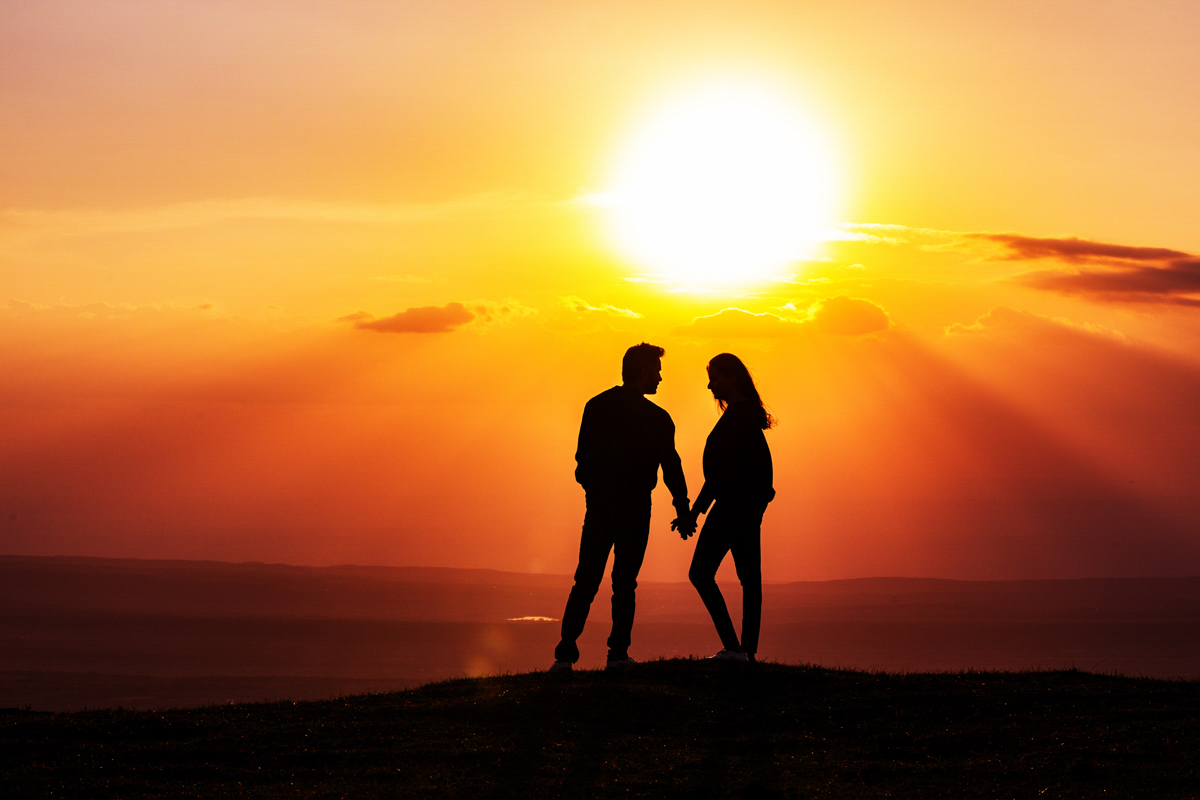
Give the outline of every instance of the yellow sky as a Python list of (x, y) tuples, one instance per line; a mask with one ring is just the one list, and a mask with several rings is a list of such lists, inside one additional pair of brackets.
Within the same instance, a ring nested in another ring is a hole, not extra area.
[[(871, 574), (1024, 575), (1037, 572), (1034, 554), (995, 562), (1017, 532), (1066, 525), (1018, 475), (1070, 471), (1067, 506), (1153, 476), (1154, 491), (1130, 497), (1111, 551), (1117, 554), (1144, 503), (1165, 519), (1149, 572), (1195, 551), (1176, 540), (1193, 513), (1174, 450), (1197, 436), (1185, 410), (1200, 332), (1189, 255), (1200, 252), (1200, 7), (1193, 3), (581, 3), (7, 2), (0, 14), (0, 366), (6, 370), (3, 474), (23, 476), (0, 495), (12, 518), (0, 551), (477, 565), (568, 572), (581, 501), (571, 476), (574, 431), (584, 400), (617, 381), (620, 352), (643, 338), (668, 347), (661, 402), (675, 417), (694, 495), (702, 445), (715, 413), (703, 388), (703, 363), (721, 349), (745, 354), (784, 424), (772, 434), (781, 492), (766, 529), (780, 547), (773, 579)], [(842, 181), (841, 222), (811, 260), (790, 265), (782, 280), (707, 291), (659, 280), (615, 248), (593, 194), (606, 190), (616, 154), (638, 122), (686, 87), (733, 77), (773, 87), (832, 141)], [(1041, 553), (1061, 574), (1103, 573), (1115, 561), (1074, 569), (1061, 541)], [(685, 554), (651, 550), (648, 575), (678, 578)], [(963, 538), (983, 525), (966, 506), (992, 520), (1013, 513), (977, 553)], [(987, 435), (999, 429), (1040, 444), (1023, 461)], [(1178, 425), (1163, 435), (1152, 421), (1165, 415)]]

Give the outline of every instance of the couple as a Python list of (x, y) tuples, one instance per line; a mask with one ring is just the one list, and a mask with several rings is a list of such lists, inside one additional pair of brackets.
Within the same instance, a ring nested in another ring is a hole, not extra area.
[[(561, 636), (550, 671), (570, 670), (579, 657), (577, 643), (612, 550), (612, 624), (607, 663), (609, 668), (635, 664), (628, 654), (635, 611), (636, 580), (646, 551), (651, 513), (651, 491), (656, 485), (660, 464), (678, 516), (671, 525), (685, 541), (697, 530), (697, 517), (713, 506), (697, 542), (689, 574), (715, 624), (723, 646), (716, 659), (751, 662), (757, 650), (762, 602), (760, 528), (766, 506), (773, 498), (771, 456), (763, 432), (775, 423), (763, 404), (747, 368), (736, 356), (723, 352), (708, 362), (708, 386), (723, 413), (707, 440), (703, 458), (705, 483), (693, 507), (689, 505), (686, 483), (674, 442), (674, 425), (667, 412), (643, 396), (657, 393), (664, 349), (643, 342), (626, 351), (622, 365), (622, 384), (599, 394), (586, 404), (579, 435), (576, 478), (587, 492), (578, 566), (562, 620)], [(743, 623), (740, 643), (715, 578), (718, 566), (731, 551), (743, 590)]]

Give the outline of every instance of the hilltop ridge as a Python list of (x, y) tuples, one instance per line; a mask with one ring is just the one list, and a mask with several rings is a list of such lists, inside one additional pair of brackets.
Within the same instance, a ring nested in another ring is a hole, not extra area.
[(234, 705), (159, 712), (102, 711), (53, 714), (10, 710), (0, 716), (0, 777), (21, 796), (114, 797), (682, 797), (697, 798), (764, 797), (1192, 797), (1200, 780), (1193, 756), (1200, 747), (1200, 683), (1096, 675), (1074, 671), (1009, 673), (887, 674), (768, 663), (749, 668), (673, 658), (615, 672), (535, 673), (446, 681), (399, 693), (348, 697), (319, 702)]

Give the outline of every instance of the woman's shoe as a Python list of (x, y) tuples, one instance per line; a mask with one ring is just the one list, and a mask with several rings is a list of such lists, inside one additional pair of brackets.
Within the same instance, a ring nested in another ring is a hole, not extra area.
[(711, 658), (716, 660), (736, 662), (749, 663), (749, 657), (743, 652), (725, 649), (723, 649)]

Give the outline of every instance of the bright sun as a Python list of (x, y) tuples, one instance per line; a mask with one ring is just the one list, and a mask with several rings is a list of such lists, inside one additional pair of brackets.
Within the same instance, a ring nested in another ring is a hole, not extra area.
[(793, 261), (811, 255), (814, 244), (836, 216), (837, 192), (832, 151), (818, 131), (783, 96), (760, 85), (714, 83), (683, 94), (662, 105), (638, 126), (619, 156), (609, 189), (603, 196), (616, 244), (626, 256), (643, 266), (677, 280), (703, 285), (743, 283), (779, 276)]

